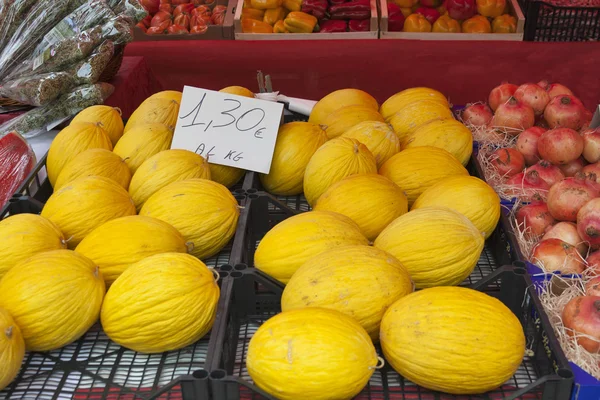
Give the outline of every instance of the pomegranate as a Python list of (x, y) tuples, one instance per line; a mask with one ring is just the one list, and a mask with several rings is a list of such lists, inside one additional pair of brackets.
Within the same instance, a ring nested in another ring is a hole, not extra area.
[(514, 148), (503, 148), (495, 151), (490, 155), (491, 163), (501, 176), (511, 177), (522, 171), (525, 167), (525, 161), (523, 155)]
[(600, 198), (596, 198), (589, 201), (581, 207), (577, 215), (577, 228), (579, 234), (584, 241), (588, 242), (590, 247), (596, 249), (600, 247)]
[(552, 186), (548, 194), (547, 202), (550, 213), (556, 220), (576, 222), (578, 213), (581, 208), (585, 204), (590, 200), (599, 196), (595, 175), (593, 184), (591, 178), (588, 179), (583, 173), (579, 173), (574, 177), (566, 178)]
[(526, 165), (530, 166), (541, 160), (538, 152), (537, 145), (539, 138), (546, 130), (543, 128), (535, 126), (525, 130), (519, 134), (516, 144), (516, 148), (523, 156), (525, 160)]
[(542, 89), (546, 90), (548, 89), (550, 85), (548, 81), (547, 80), (543, 80), (539, 82), (536, 84), (542, 88)]
[(536, 239), (542, 236), (547, 229), (556, 221), (554, 219), (550, 214), (546, 203), (539, 198), (519, 209), (516, 214), (516, 221), (520, 227), (524, 230), (526, 237), (530, 239)]
[(446, 8), (450, 17), (456, 20), (465, 20), (470, 18), (477, 13), (476, 2), (475, 0), (446, 0), (445, 3)]
[(587, 296), (600, 296), (600, 276), (596, 276), (590, 280), (585, 284), (585, 292)]
[(551, 273), (557, 271), (563, 274), (580, 274), (585, 268), (585, 263), (575, 247), (559, 239), (553, 239), (541, 240), (534, 248), (532, 259), (534, 263), (547, 272)]
[(593, 174), (593, 176), (596, 180), (596, 182), (600, 183), (600, 162), (598, 163), (591, 164), (584, 166), (581, 170), (581, 172), (586, 175), (587, 178), (591, 178)]
[(567, 128), (556, 128), (545, 132), (540, 137), (538, 141), (538, 150), (540, 157), (554, 164), (566, 164), (575, 160), (581, 156), (584, 146), (584, 141), (577, 131)]
[(511, 97), (504, 103), (499, 105), (492, 120), (491, 125), (496, 128), (505, 128), (511, 133), (515, 135), (522, 131), (532, 127), (535, 122), (535, 117), (533, 109), (529, 106), (520, 102), (515, 97)]
[(587, 266), (587, 270), (591, 270), (594, 275), (600, 275), (600, 251), (595, 251), (587, 256), (586, 260)]
[(542, 115), (546, 106), (549, 102), (550, 98), (547, 92), (541, 87), (537, 84), (533, 83), (527, 83), (518, 87), (514, 94), (515, 98), (524, 104), (529, 105), (533, 109), (536, 116)]
[(578, 296), (569, 301), (562, 312), (562, 321), (570, 336), (574, 336), (578, 344), (591, 353), (597, 353), (600, 349), (600, 297), (594, 296)]
[(573, 95), (572, 91), (565, 86), (559, 83), (554, 83), (549, 85), (546, 89), (550, 98), (551, 99), (560, 95), (566, 95), (573, 96)]
[(584, 122), (584, 107), (580, 100), (573, 96), (569, 95), (559, 95), (550, 100), (544, 112), (544, 118), (550, 128), (555, 128), (562, 127), (577, 130), (581, 129)]
[(595, 163), (600, 161), (600, 128), (592, 130), (587, 130), (582, 133), (584, 143), (583, 156), (586, 161), (590, 163)]
[(549, 187), (561, 180), (566, 178), (558, 167), (545, 160), (541, 160), (536, 164), (527, 169), (527, 171), (536, 171), (541, 179), (547, 183)]
[(491, 91), (489, 96), (488, 101), (490, 107), (494, 112), (502, 104), (508, 101), (509, 98), (513, 96), (518, 87), (519, 86), (504, 82), (502, 84), (496, 87)]
[(550, 186), (545, 181), (541, 179), (536, 171), (528, 171), (526, 170), (508, 179), (506, 183), (512, 189), (508, 192), (516, 197), (519, 197), (523, 200), (527, 201), (531, 196), (540, 195), (540, 193), (549, 191)]
[(576, 224), (571, 222), (560, 222), (547, 228), (546, 232), (542, 238), (542, 240), (551, 239), (559, 239), (575, 247), (581, 255), (585, 255), (588, 249), (587, 243), (582, 240), (578, 232)]
[(487, 126), (491, 121), (493, 116), (491, 109), (485, 104), (469, 104), (462, 112), (462, 120), (465, 125), (470, 125), (479, 127), (483, 126)]
[(583, 169), (586, 164), (585, 160), (581, 157), (579, 157), (579, 158), (569, 163), (565, 164), (558, 165), (558, 166), (566, 177), (572, 177), (574, 176)]

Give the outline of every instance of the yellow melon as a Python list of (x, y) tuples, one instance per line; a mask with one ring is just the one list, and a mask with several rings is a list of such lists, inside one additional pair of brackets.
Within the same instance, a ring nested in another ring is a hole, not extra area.
[(222, 165), (214, 164), (209, 164), (210, 174), (211, 180), (216, 182), (228, 188), (232, 187), (234, 185), (239, 182), (242, 177), (244, 176), (246, 171), (243, 169)]
[(378, 110), (379, 106), (376, 100), (370, 94), (358, 89), (341, 89), (328, 94), (315, 104), (312, 110), (308, 121), (317, 124), (323, 124), (326, 118), (335, 111), (341, 108), (352, 105), (359, 105), (369, 107), (376, 111)]
[(443, 207), (428, 207), (409, 212), (393, 221), (375, 240), (374, 246), (395, 256), (407, 269), (417, 288), (422, 288), (447, 285), (457, 285), (469, 276), (474, 269), (484, 247), (484, 237), (472, 223), (463, 215), (451, 209)]
[(132, 265), (120, 275), (107, 292), (101, 311), (101, 320), (104, 331), (116, 343), (132, 350), (147, 353), (158, 353), (180, 349), (196, 342), (210, 330), (214, 322), (220, 291), (215, 278), (217, 275), (201, 261), (187, 254), (175, 253), (164, 253), (148, 257)]
[(84, 256), (69, 250), (55, 250), (36, 254), (8, 271), (0, 282), (0, 306), (6, 309), (12, 316), (21, 330), (28, 351), (48, 351), (60, 348), (78, 339), (97, 321), (105, 290), (104, 281), (96, 265)]
[(460, 175), (468, 175), (467, 171), (461, 163), (447, 151), (434, 147), (424, 146), (404, 150), (390, 158), (379, 170), (379, 174), (383, 175), (398, 185), (404, 191), (407, 197), (410, 207), (417, 197), (427, 189), (443, 179), (451, 176)]
[(65, 239), (63, 235), (56, 225), (49, 220), (36, 214), (17, 214), (0, 221), (0, 279), (13, 267), (24, 260), (35, 254), (51, 250), (63, 249), (67, 247)]
[(487, 239), (491, 236), (499, 220), (501, 212), (500, 198), (493, 188), (481, 179), (470, 176), (453, 176), (440, 181), (421, 194), (413, 204), (412, 209), (414, 210), (426, 207), (439, 206), (451, 208), (467, 217)]
[(151, 123), (147, 124), (141, 124), (137, 125), (124, 134), (117, 144), (114, 149), (114, 153), (120, 156), (126, 163), (133, 174), (145, 160), (162, 151), (170, 148), (174, 131), (163, 124), (157, 123)]
[(432, 390), (459, 395), (480, 394), (497, 388), (507, 381), (517, 370), (523, 359), (525, 351), (525, 338), (521, 324), (516, 316), (500, 301), (488, 295), (468, 288), (452, 287), (437, 287), (418, 291), (400, 299), (387, 310), (381, 324), (380, 340), (386, 359), (397, 372), (414, 383)]
[(441, 148), (449, 152), (456, 157), (465, 167), (470, 159), (473, 148), (473, 139), (471, 131), (464, 125), (460, 122), (453, 119), (447, 119), (445, 120), (435, 120), (423, 125), (407, 136), (404, 147), (407, 148), (425, 146), (429, 146)]
[(362, 122), (367, 121), (384, 122), (383, 118), (378, 111), (368, 106), (358, 105), (352, 105), (338, 109), (327, 116), (323, 122), (326, 127), (326, 132), (329, 139), (335, 138), (341, 136), (349, 129)]
[(395, 94), (389, 98), (381, 105), (380, 110), (381, 115), (385, 118), (386, 121), (389, 121), (393, 115), (407, 106), (412, 103), (423, 100), (428, 100), (437, 102), (449, 108), (449, 102), (443, 94), (436, 90), (424, 87), (408, 88)]
[(191, 242), (193, 249), (189, 252), (200, 259), (211, 257), (220, 251), (234, 235), (239, 215), (238, 203), (229, 190), (221, 184), (205, 179), (191, 179), (170, 184), (154, 193), (144, 204), (139, 214), (156, 218), (169, 223), (179, 231), (187, 242)]
[(125, 161), (115, 153), (105, 149), (89, 149), (80, 153), (65, 165), (58, 176), (54, 188), (55, 191), (76, 179), (89, 176), (102, 176), (111, 179), (127, 190), (131, 180), (131, 172)]
[(86, 150), (94, 148), (100, 148), (108, 150), (113, 150), (110, 139), (102, 127), (97, 124), (82, 122), (80, 123), (73, 123), (59, 132), (52, 142), (48, 151), (46, 164), (49, 182), (54, 186), (59, 175), (65, 165), (79, 154)]
[(87, 122), (96, 124), (99, 123), (101, 127), (105, 130), (113, 146), (118, 142), (123, 133), (124, 127), (120, 109), (116, 107), (112, 107), (104, 105), (96, 105), (87, 108), (78, 113), (73, 119), (71, 123)]
[(173, 100), (180, 104), (181, 104), (182, 95), (183, 93), (179, 91), (171, 90), (167, 90), (159, 92), (158, 92), (152, 95), (145, 100), (146, 101), (153, 99), (166, 99)]
[(107, 285), (111, 285), (129, 266), (147, 257), (157, 254), (171, 252), (186, 253), (188, 249), (181, 234), (169, 224), (155, 218), (134, 215), (115, 219), (100, 226), (87, 235), (74, 250), (79, 253), (84, 255), (98, 265)]
[(403, 145), (404, 145), (409, 135), (413, 133), (419, 127), (431, 121), (439, 119), (453, 119), (452, 111), (447, 106), (435, 101), (427, 100), (422, 100), (408, 105), (397, 112), (390, 118), (389, 122), (392, 126), (394, 131), (398, 136)]
[(180, 106), (180, 102), (168, 97), (160, 97), (158, 98), (146, 99), (131, 115), (124, 128), (124, 133), (126, 133), (137, 125), (152, 123), (160, 123), (173, 129), (175, 128)]
[(325, 211), (310, 211), (293, 216), (279, 223), (264, 236), (257, 247), (254, 257), (255, 267), (286, 284), (297, 269), (309, 259), (334, 247), (348, 245), (367, 245), (368, 241), (359, 228), (350, 218), (333, 212)]
[(296, 271), (286, 286), (281, 299), (282, 310), (286, 311), (306, 307), (323, 307), (337, 310), (355, 319), (367, 332), (373, 340), (378, 340), (380, 323), (386, 309), (398, 299), (413, 291), (413, 284), (407, 271), (398, 260), (386, 252), (370, 246), (344, 246), (329, 250), (310, 259)]
[(320, 198), (314, 210), (332, 211), (345, 215), (358, 224), (362, 231), (369, 240), (374, 240), (381, 232), (386, 227), (394, 220), (408, 211), (408, 203), (404, 192), (394, 183), (385, 177), (375, 174), (357, 174), (345, 178), (331, 186)]
[(348, 176), (361, 173), (377, 173), (376, 160), (366, 146), (354, 139), (348, 138), (337, 138), (327, 142), (318, 149), (311, 158), (306, 167), (303, 185), (305, 197), (310, 205), (313, 206), (317, 203), (318, 199), (330, 186)]
[(248, 89), (244, 87), (240, 86), (228, 86), (218, 91), (220, 92), (232, 94), (250, 98), (254, 98), (254, 93)]
[(114, 181), (104, 177), (92, 176), (77, 179), (52, 194), (42, 209), (41, 215), (56, 224), (66, 237), (69, 248), (75, 248), (87, 234), (106, 222), (119, 217), (136, 214), (135, 206), (127, 191)]
[(0, 391), (7, 387), (10, 383), (17, 375), (20, 369), (25, 353), (25, 346), (21, 331), (10, 314), (4, 309), (0, 307), (0, 364), (2, 367), (0, 370)]
[(209, 165), (203, 157), (191, 151), (173, 149), (163, 151), (147, 159), (136, 171), (131, 180), (129, 191), (138, 211), (152, 194), (171, 183), (183, 180), (197, 178), (210, 179), (210, 174)]
[(296, 195), (302, 193), (304, 176), (307, 164), (317, 149), (327, 141), (327, 135), (321, 126), (307, 122), (291, 122), (281, 126), (279, 130), (269, 174), (260, 174), (259, 177), (264, 188), (270, 193), (280, 195)]
[(378, 168), (390, 158), (401, 150), (401, 144), (399, 139), (389, 125), (381, 122), (373, 121), (366, 121), (358, 124), (346, 131), (342, 136), (355, 139), (364, 144), (374, 156), (376, 160)]
[(372, 342), (365, 330), (353, 319), (335, 310), (315, 307), (283, 312), (271, 318), (258, 328), (249, 343), (246, 364), (250, 376), (257, 386), (278, 399), (284, 400), (307, 399), (319, 400), (332, 399), (350, 399), (359, 393), (367, 383), (380, 362)]

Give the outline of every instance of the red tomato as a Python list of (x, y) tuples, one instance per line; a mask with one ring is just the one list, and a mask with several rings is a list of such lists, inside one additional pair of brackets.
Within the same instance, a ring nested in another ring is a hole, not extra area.
[(136, 26), (142, 30), (144, 32), (146, 32), (147, 28), (144, 24), (140, 22), (141, 23), (136, 24)]
[(192, 17), (200, 15), (209, 14), (211, 13), (211, 11), (209, 7), (204, 5), (200, 5), (202, 6), (199, 6), (193, 10), (192, 9), (191, 15)]
[(161, 11), (171, 13), (172, 9), (173, 11), (173, 7), (171, 4), (163, 3), (159, 5), (159, 11)]
[(216, 1), (217, 0), (206, 0), (205, 3), (205, 5), (210, 6), (214, 5)]
[(164, 33), (164, 29), (162, 29), (159, 27), (151, 27), (147, 29), (146, 34), (151, 35), (163, 34)]
[(192, 4), (194, 4), (194, 6), (204, 5), (205, 4), (205, 0), (192, 0)]
[(171, 2), (172, 4), (177, 6), (178, 5), (189, 3), (189, 0), (171, 0)]
[(171, 25), (168, 29), (168, 34), (174, 35), (177, 34), (185, 34), (189, 33), (187, 29), (185, 27), (178, 25)]
[(189, 29), (190, 25), (190, 19), (189, 15), (185, 14), (178, 14), (174, 19), (173, 25), (177, 25), (187, 28), (185, 29)]
[(213, 25), (223, 25), (225, 17), (225, 13), (214, 13), (211, 18), (211, 21)]
[(159, 0), (160, 2), (160, 4), (171, 4), (171, 0)]
[(151, 21), (151, 26), (154, 27), (158, 26), (164, 22), (169, 20), (169, 26), (172, 19), (172, 15), (169, 13), (162, 11), (160, 11), (156, 14), (155, 14)]
[(159, 11), (158, 7), (159, 9), (160, 0), (139, 0), (139, 1), (142, 5), (150, 14), (154, 14)]
[(141, 22), (146, 28), (149, 27), (150, 27), (150, 25), (152, 17), (151, 15), (147, 15)]
[(190, 26), (203, 25), (211, 25), (212, 23), (211, 16), (209, 15), (198, 15), (193, 17), (192, 17), (191, 21)]
[(227, 8), (227, 6), (223, 5), (216, 5), (213, 10), (213, 14), (222, 13), (226, 12)]
[(197, 26), (193, 26), (190, 31), (190, 34), (203, 34), (207, 32), (208, 28), (208, 26), (204, 25), (195, 25)]
[(174, 9), (173, 14), (176, 17), (181, 14), (187, 14), (187, 15), (191, 14), (194, 9), (195, 9), (193, 4), (189, 3), (185, 4), (183, 4), (178, 6)]

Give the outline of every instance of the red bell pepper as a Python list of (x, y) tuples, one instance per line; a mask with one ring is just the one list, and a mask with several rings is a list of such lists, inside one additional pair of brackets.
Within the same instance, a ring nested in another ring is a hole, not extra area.
[(347, 21), (343, 20), (325, 20), (327, 21), (323, 21), (320, 25), (320, 32), (323, 33), (346, 32), (347, 30)]
[(401, 12), (400, 14), (396, 14), (388, 17), (388, 31), (393, 32), (402, 32), (404, 25), (405, 18), (403, 14)]
[(308, 14), (312, 15), (319, 20), (323, 19), (325, 17), (328, 5), (327, 0), (304, 0), (302, 4), (301, 11)]
[(415, 13), (423, 15), (432, 25), (434, 24), (436, 20), (440, 17), (440, 13), (434, 8), (426, 7), (421, 7), (417, 9)]
[(371, 15), (371, 11), (370, 0), (352, 0), (352, 1), (338, 5), (334, 5), (330, 7), (330, 11), (331, 19), (349, 19), (358, 20), (369, 19)]
[(350, 20), (348, 24), (350, 33), (351, 32), (365, 32), (370, 30), (370, 21), (368, 20)]

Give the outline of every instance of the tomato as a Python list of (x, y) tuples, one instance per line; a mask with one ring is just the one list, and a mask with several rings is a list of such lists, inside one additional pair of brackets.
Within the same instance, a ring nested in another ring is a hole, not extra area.
[(144, 19), (143, 18), (141, 22), (146, 28), (149, 27), (150, 27), (150, 25), (152, 17), (151, 15), (147, 15)]
[(158, 12), (159, 8), (160, 0), (138, 0), (141, 4), (150, 14), (154, 14)]
[(141, 23), (136, 24), (136, 26), (142, 30), (144, 32), (146, 32), (147, 28), (144, 24), (140, 22)]
[(172, 19), (172, 15), (169, 13), (162, 11), (160, 11), (156, 14), (155, 14), (151, 21), (151, 26), (154, 27), (158, 26), (164, 22), (169, 20), (169, 26)]
[(223, 5), (216, 5), (213, 10), (213, 14), (219, 13), (223, 13), (226, 12), (227, 8), (227, 6)]
[(192, 0), (192, 4), (194, 4), (194, 6), (204, 5), (205, 4), (205, 0)]
[(225, 13), (214, 13), (211, 18), (211, 23), (214, 25), (223, 25), (225, 17)]
[(202, 6), (199, 6), (193, 10), (192, 9), (191, 15), (192, 17), (205, 14), (211, 14), (211, 11), (209, 7), (204, 5), (200, 5)]
[(147, 29), (146, 34), (151, 35), (163, 34), (165, 31), (159, 27), (151, 27)]
[(206, 0), (205, 3), (206, 5), (211, 6), (215, 4), (216, 2), (216, 0)]
[(173, 25), (177, 25), (187, 28), (185, 29), (189, 29), (190, 25), (190, 19), (189, 15), (185, 14), (178, 14), (174, 19)]
[(187, 29), (185, 27), (178, 25), (171, 25), (168, 29), (168, 34), (172, 35), (179, 34), (185, 34), (189, 33)]
[(183, 4), (176, 7), (175, 8), (172, 14), (176, 17), (181, 14), (184, 14), (189, 15), (195, 9), (193, 4), (189, 3), (187, 4)]
[(172, 4), (178, 6), (176, 5), (180, 5), (184, 4), (189, 3), (189, 0), (171, 0), (171, 2)]
[(209, 15), (198, 15), (193, 17), (192, 17), (190, 25), (192, 26), (201, 25), (211, 25), (212, 23), (211, 16)]
[(171, 0), (160, 0), (160, 4), (169, 4), (169, 5), (171, 4)]
[(197, 26), (193, 26), (190, 31), (190, 34), (203, 34), (207, 32), (208, 28), (208, 26), (204, 25), (195, 25)]
[(164, 4), (160, 4), (159, 9), (159, 11), (163, 11), (166, 12), (171, 13), (172, 9), (173, 11), (173, 6), (170, 4), (162, 3)]

